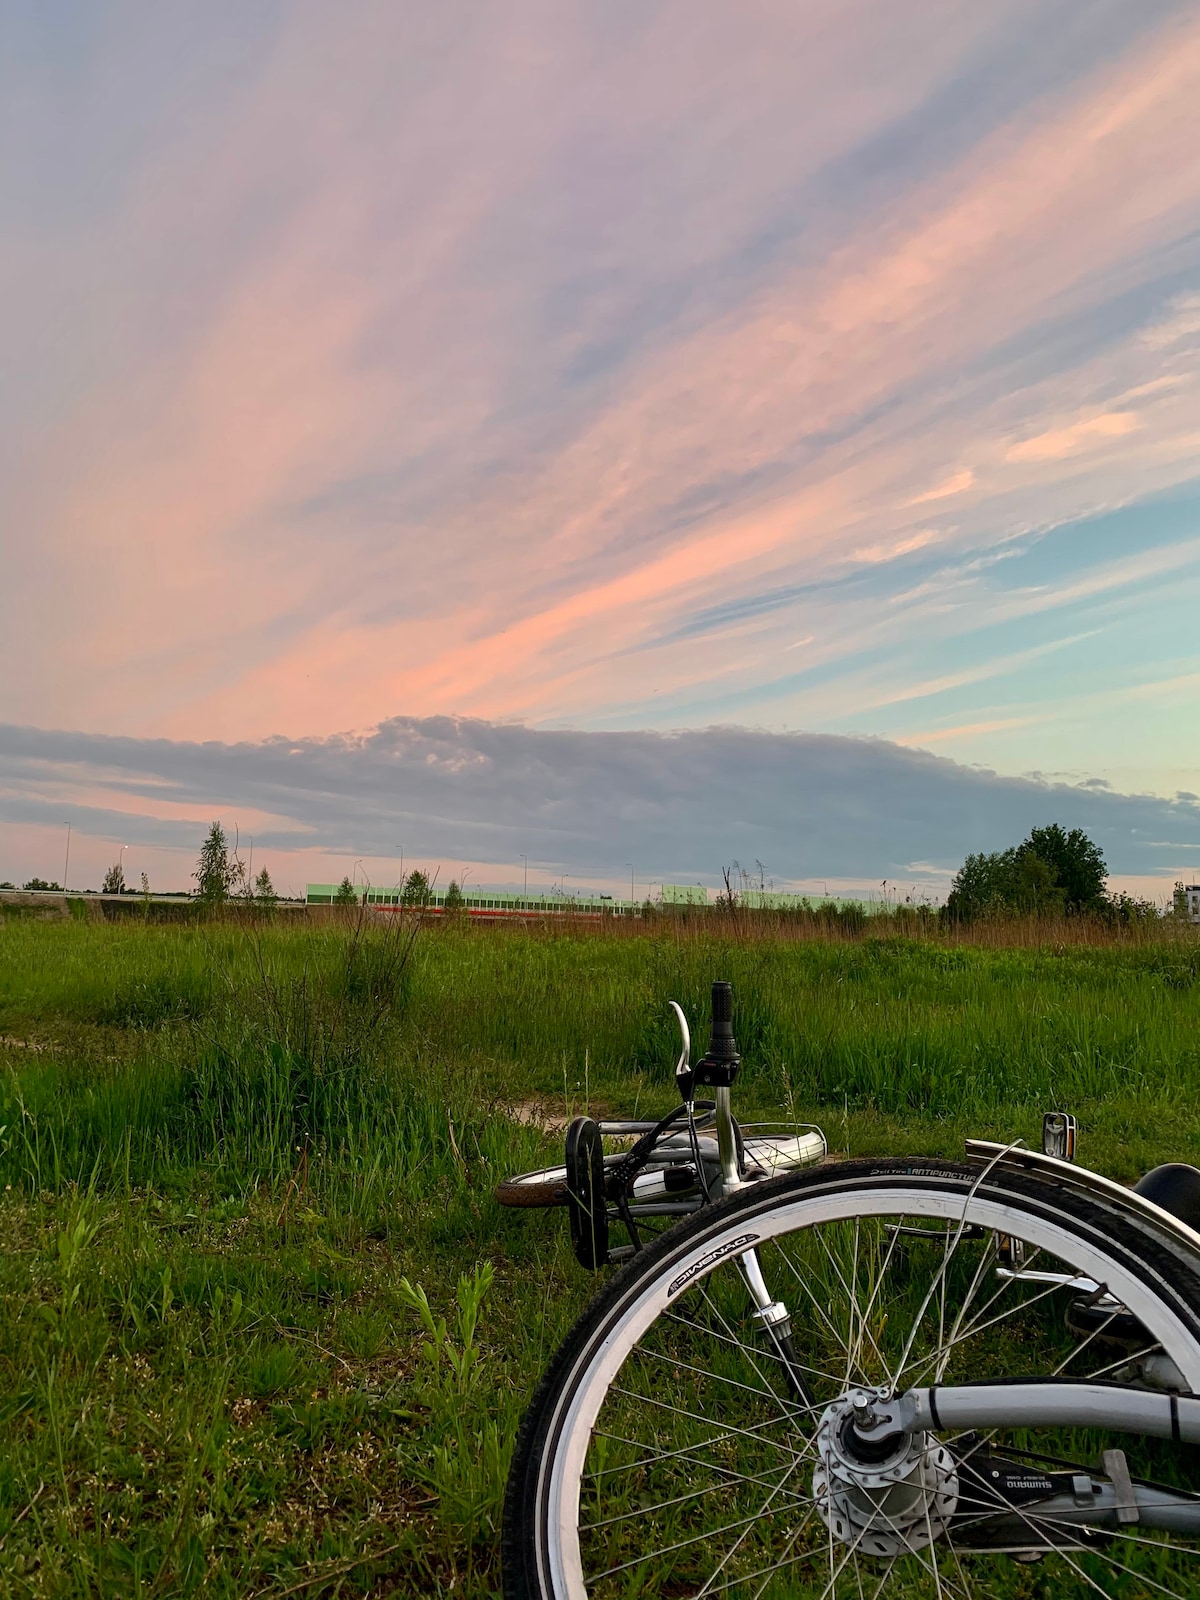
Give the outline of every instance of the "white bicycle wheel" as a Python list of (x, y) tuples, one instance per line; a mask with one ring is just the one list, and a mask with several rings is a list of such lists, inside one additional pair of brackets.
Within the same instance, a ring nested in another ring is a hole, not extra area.
[[(824, 1597), (1160, 1595), (1200, 1593), (1200, 1484), (1190, 1446), (1106, 1429), (1039, 1425), (1030, 1381), (1070, 1377), (1143, 1392), (1152, 1381), (1200, 1391), (1200, 1260), (1181, 1252), (1149, 1220), (1010, 1169), (915, 1162), (847, 1163), (752, 1186), (667, 1233), (609, 1284), (575, 1328), (544, 1379), (524, 1424), (510, 1475), (505, 1521), (505, 1591), (510, 1600), (592, 1600), (649, 1595), (773, 1600)], [(891, 1438), (872, 1461), (850, 1430), (857, 1408), (924, 1384), (1008, 1383), (1025, 1397), (1020, 1427), (969, 1435), (938, 1427)], [(748, 1292), (742, 1259), (750, 1248), (790, 1321), (793, 1372)], [(1083, 1306), (1088, 1332), (1071, 1331), (1066, 1312)], [(1039, 1589), (1029, 1590), (1025, 1562), (1039, 1562)]]

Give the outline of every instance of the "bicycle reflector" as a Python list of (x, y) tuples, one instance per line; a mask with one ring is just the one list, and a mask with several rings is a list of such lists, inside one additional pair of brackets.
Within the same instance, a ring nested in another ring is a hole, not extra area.
[(724, 980), (712, 983), (712, 1024), (709, 1050), (695, 1068), (695, 1084), (721, 1088), (732, 1087), (741, 1061), (732, 1029), (732, 985)]

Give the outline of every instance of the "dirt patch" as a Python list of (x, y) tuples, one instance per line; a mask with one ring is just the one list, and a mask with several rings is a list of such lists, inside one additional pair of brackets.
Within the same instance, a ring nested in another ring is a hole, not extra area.
[(535, 1127), (546, 1133), (560, 1133), (565, 1131), (572, 1119), (554, 1107), (553, 1103), (539, 1100), (528, 1100), (506, 1107), (505, 1112), (512, 1120), (522, 1125)]

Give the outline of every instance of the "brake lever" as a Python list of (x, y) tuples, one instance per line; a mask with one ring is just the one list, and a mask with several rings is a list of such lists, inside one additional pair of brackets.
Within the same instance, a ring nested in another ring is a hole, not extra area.
[(691, 1047), (690, 1030), (685, 1014), (679, 1004), (670, 1000), (669, 1005), (676, 1015), (682, 1035), (682, 1048), (675, 1071), (675, 1080), (684, 1104), (689, 1105), (693, 1103), (693, 1096), (695, 1076), (690, 1064), (690, 1051)]

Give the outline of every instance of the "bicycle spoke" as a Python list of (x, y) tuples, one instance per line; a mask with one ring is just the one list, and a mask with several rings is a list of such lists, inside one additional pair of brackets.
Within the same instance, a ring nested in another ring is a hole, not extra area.
[[(714, 1577), (719, 1575), (741, 1546), (750, 1530), (748, 1526), (721, 1559), (713, 1573)], [(769, 1495), (760, 1508), (754, 1520), (757, 1523), (763, 1516), (778, 1492), (777, 1488)], [(705, 1595), (711, 1593), (711, 1584), (707, 1581), (696, 1594), (695, 1600), (702, 1600)], [(787, 1476), (794, 1472), (799, 1464), (798, 1460), (789, 1471)], [(778, 1488), (785, 1486), (781, 1483)]]
[(767, 1380), (757, 1364), (757, 1351), (738, 1340), (736, 1335), (723, 1315), (713, 1302), (706, 1285), (701, 1284), (698, 1291), (700, 1296), (713, 1314), (721, 1323), (730, 1338), (738, 1343), (749, 1362), (757, 1377), (766, 1384)]
[[(697, 1464), (712, 1471), (726, 1474), (718, 1482), (698, 1488), (651, 1506), (640, 1506), (598, 1522), (580, 1524), (580, 1532), (595, 1532), (600, 1529), (636, 1519), (648, 1517), (657, 1512), (688, 1501), (727, 1490), (734, 1485), (744, 1483), (762, 1486), (768, 1482), (763, 1476), (737, 1473), (714, 1462), (702, 1462)], [(791, 1498), (798, 1503), (812, 1498), (793, 1491)]]
[[(760, 1521), (762, 1514), (760, 1509), (715, 1529), (706, 1529), (685, 1539), (630, 1559), (595, 1574), (592, 1581), (597, 1582), (616, 1573), (675, 1552), (701, 1542), (711, 1541), (723, 1534)], [(794, 1470), (794, 1463), (787, 1472)]]
[(664, 1362), (676, 1370), (689, 1372), (746, 1392), (787, 1406), (789, 1414), (797, 1416), (813, 1415), (819, 1408), (796, 1402), (772, 1389), (762, 1389), (688, 1363), (677, 1356), (643, 1348), (638, 1351), (639, 1357), (648, 1357)]
[[(730, 1435), (726, 1432), (672, 1451), (657, 1452), (640, 1460), (604, 1469), (598, 1472), (583, 1474), (583, 1482), (598, 1481), (601, 1477), (629, 1473), (657, 1463), (695, 1454), (699, 1450), (724, 1442)], [(642, 1443), (618, 1435), (594, 1430), (594, 1437), (609, 1439), (615, 1442), (636, 1445)], [(808, 1444), (800, 1451), (793, 1451), (794, 1455), (810, 1457), (815, 1446)], [(739, 1432), (753, 1439), (760, 1437), (754, 1429), (740, 1429)], [(774, 1418), (760, 1425), (764, 1428), (774, 1425)], [(773, 1444), (769, 1439), (762, 1442)]]
[[(766, 1359), (777, 1362), (781, 1365), (789, 1364), (794, 1366), (796, 1370), (824, 1380), (835, 1388), (839, 1381), (834, 1375), (824, 1370), (801, 1362), (787, 1363), (782, 1355), (775, 1351), (763, 1347), (759, 1353)], [(697, 1323), (691, 1322), (673, 1312), (666, 1312), (662, 1320), (676, 1323), (681, 1326), (703, 1333), (709, 1338), (728, 1344), (738, 1349), (746, 1349), (744, 1342), (704, 1327)]]

